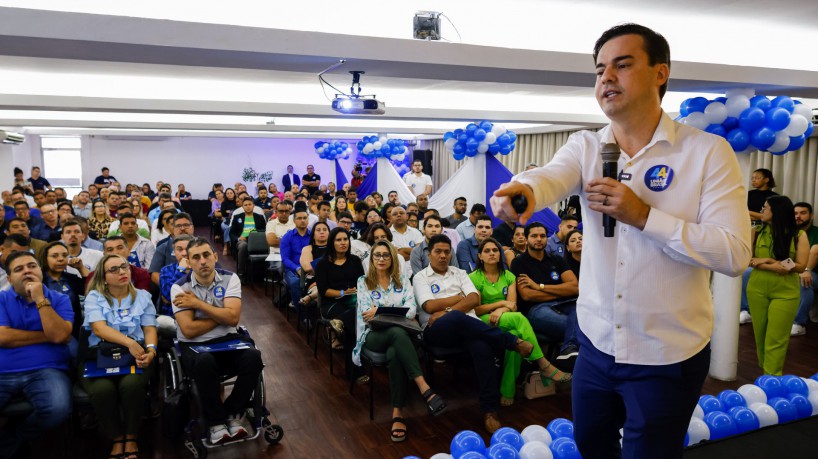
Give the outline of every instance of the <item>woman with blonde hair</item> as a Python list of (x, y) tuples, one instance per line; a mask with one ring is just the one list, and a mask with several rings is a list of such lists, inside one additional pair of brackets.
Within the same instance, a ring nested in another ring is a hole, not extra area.
[(379, 307), (396, 307), (407, 308), (406, 318), (415, 319), (417, 309), (412, 286), (407, 277), (401, 273), (396, 249), (387, 241), (374, 242), (370, 255), (368, 273), (357, 280), (357, 318), (356, 322), (357, 342), (352, 355), (353, 362), (357, 365), (361, 365), (360, 356), (363, 346), (372, 351), (386, 354), (390, 385), (390, 394), (393, 410), (391, 438), (394, 443), (406, 440), (406, 423), (401, 411), (406, 404), (408, 390), (407, 379), (413, 380), (424, 399), (431, 414), (437, 416), (445, 410), (446, 404), (441, 397), (432, 392), (422, 373), (416, 350), (406, 330), (398, 326), (391, 326), (375, 330), (370, 327), (369, 323), (376, 315)]

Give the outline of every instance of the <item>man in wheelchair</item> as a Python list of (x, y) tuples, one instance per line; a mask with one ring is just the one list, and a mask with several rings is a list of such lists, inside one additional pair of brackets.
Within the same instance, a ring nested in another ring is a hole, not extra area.
[[(242, 424), (242, 417), (259, 379), (263, 366), (259, 350), (254, 348), (221, 352), (198, 353), (190, 347), (242, 339), (246, 339), (235, 332), (241, 315), (241, 282), (236, 274), (216, 268), (217, 255), (207, 239), (195, 238), (187, 246), (187, 255), (191, 272), (176, 282), (171, 289), (171, 296), (175, 318), (178, 324), (177, 335), (182, 353), (181, 359), (183, 367), (191, 374), (199, 393), (204, 417), (209, 428), (209, 440), (213, 445), (242, 438), (249, 434)], [(221, 381), (224, 375), (236, 375), (237, 379), (230, 395), (222, 402), (220, 397)]]

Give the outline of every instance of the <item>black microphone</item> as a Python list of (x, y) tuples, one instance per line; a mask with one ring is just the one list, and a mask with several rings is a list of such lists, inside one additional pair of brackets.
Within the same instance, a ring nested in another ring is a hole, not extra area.
[[(618, 180), (618, 162), (621, 152), (620, 147), (615, 143), (607, 143), (602, 147), (601, 154), (603, 162), (603, 177)], [(603, 219), (604, 237), (613, 237), (616, 223), (616, 219), (606, 214), (603, 214)]]

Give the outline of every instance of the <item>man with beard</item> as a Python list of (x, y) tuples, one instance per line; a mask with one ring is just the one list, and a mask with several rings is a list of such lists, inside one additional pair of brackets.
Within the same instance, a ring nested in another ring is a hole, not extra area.
[(813, 323), (818, 321), (818, 311), (814, 310), (813, 306), (816, 283), (818, 276), (815, 269), (818, 264), (818, 228), (813, 223), (813, 208), (811, 204), (804, 202), (797, 202), (794, 206), (796, 224), (799, 230), (806, 232), (810, 246), (809, 258), (806, 269), (800, 274), (801, 291), (800, 304), (791, 332), (791, 336), (806, 335), (806, 324), (808, 319), (813, 319)]

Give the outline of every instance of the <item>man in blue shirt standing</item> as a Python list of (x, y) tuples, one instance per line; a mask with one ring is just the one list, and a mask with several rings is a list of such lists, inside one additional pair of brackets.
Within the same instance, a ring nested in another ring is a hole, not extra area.
[(42, 433), (59, 425), (69, 416), (71, 409), (71, 386), (67, 374), (69, 358), (69, 343), (74, 315), (69, 298), (65, 295), (50, 290), (42, 285), (43, 273), (34, 256), (27, 252), (14, 252), (6, 260), (9, 278), (13, 288), (0, 293), (0, 407), (4, 407), (11, 399), (21, 396), (32, 405), (34, 411), (21, 422), (5, 426), (0, 432), (0, 458), (13, 456), (23, 442), (36, 438)]
[(300, 275), (301, 269), (300, 258), (303, 248), (309, 245), (310, 233), (307, 227), (309, 222), (308, 213), (305, 207), (297, 206), (293, 218), (295, 228), (287, 232), (281, 239), (280, 248), (284, 270), (284, 276), (290, 293), (291, 303), (294, 307), (302, 296), (300, 285)]

